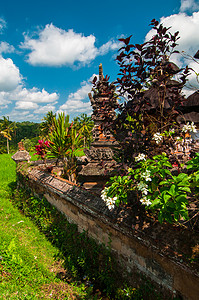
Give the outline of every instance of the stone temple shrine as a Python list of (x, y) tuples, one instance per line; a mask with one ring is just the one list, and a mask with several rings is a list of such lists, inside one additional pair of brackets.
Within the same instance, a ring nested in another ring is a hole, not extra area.
[(88, 164), (83, 168), (79, 174), (79, 181), (82, 182), (83, 187), (88, 188), (97, 189), (102, 187), (110, 177), (116, 165), (114, 158), (114, 148), (118, 145), (115, 139), (107, 125), (109, 120), (113, 120), (116, 116), (115, 110), (118, 106), (117, 99), (115, 92), (115, 88), (114, 84), (108, 82), (108, 77), (103, 75), (102, 63), (99, 66), (99, 82), (96, 76), (93, 82), (94, 86), (92, 90), (93, 94), (89, 92), (89, 97), (92, 106), (93, 112), (91, 117), (94, 122), (94, 127), (92, 132), (93, 136), (93, 141), (90, 148), (84, 150), (88, 160)]

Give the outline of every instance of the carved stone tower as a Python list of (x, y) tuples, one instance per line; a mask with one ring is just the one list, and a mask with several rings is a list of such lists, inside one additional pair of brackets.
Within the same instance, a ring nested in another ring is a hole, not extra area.
[(93, 90), (93, 95), (89, 92), (89, 97), (93, 109), (92, 118), (94, 122), (93, 135), (93, 141), (91, 145), (90, 149), (84, 150), (89, 162), (83, 169), (79, 174), (79, 180), (83, 182), (83, 186), (86, 188), (92, 188), (97, 189), (103, 186), (109, 178), (116, 164), (113, 158), (113, 148), (117, 146), (117, 142), (111, 133), (108, 126), (108, 122), (116, 117), (115, 110), (118, 106), (118, 105), (115, 93), (115, 88), (114, 84), (110, 84), (107, 75), (104, 79), (102, 65), (101, 63), (99, 66), (99, 82), (96, 77), (93, 82), (94, 86)]

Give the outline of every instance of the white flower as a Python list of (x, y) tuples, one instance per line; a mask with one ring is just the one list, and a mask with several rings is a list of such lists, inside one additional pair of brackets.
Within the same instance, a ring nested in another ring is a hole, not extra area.
[(114, 208), (116, 200), (117, 200), (117, 197), (113, 197), (113, 198), (107, 196), (108, 189), (106, 186), (103, 191), (102, 189), (101, 195), (101, 199), (102, 198), (106, 205), (109, 209), (110, 210)]
[(194, 133), (196, 133), (197, 132), (196, 125), (195, 126), (193, 121), (190, 126), (191, 127), (191, 131)]
[(195, 126), (193, 121), (190, 125), (189, 122), (186, 122), (188, 123), (184, 125), (182, 129), (182, 132), (186, 132), (185, 133), (189, 131), (189, 132), (193, 132), (196, 133), (197, 131), (196, 126)]
[(145, 204), (146, 205), (148, 206), (152, 204), (153, 203), (149, 200), (151, 199), (146, 199)]
[(186, 133), (188, 130), (189, 132), (189, 123), (188, 123), (184, 125), (182, 129), (183, 130), (181, 131)]
[(161, 133), (157, 132), (158, 133), (155, 133), (152, 139), (156, 141), (157, 145), (158, 144), (162, 141), (163, 137), (162, 137)]
[(143, 195), (148, 195), (148, 190), (147, 189), (143, 189), (142, 192)]
[(148, 193), (148, 185), (141, 181), (141, 182), (137, 184), (138, 191), (139, 189), (141, 191), (143, 195), (147, 195)]
[(146, 155), (142, 153), (141, 153), (136, 157), (135, 158), (136, 163), (137, 162), (142, 160), (146, 160)]
[(140, 199), (140, 201), (143, 205), (147, 205), (148, 206), (152, 204), (153, 203), (149, 200), (151, 199), (148, 199), (145, 195), (144, 197)]
[(147, 170), (143, 173), (142, 173), (141, 177), (147, 181), (152, 181), (151, 176), (150, 178), (151, 172), (148, 170)]
[(109, 210), (112, 210), (114, 208), (115, 204), (116, 203), (114, 203), (110, 201), (111, 202), (107, 202), (106, 204)]

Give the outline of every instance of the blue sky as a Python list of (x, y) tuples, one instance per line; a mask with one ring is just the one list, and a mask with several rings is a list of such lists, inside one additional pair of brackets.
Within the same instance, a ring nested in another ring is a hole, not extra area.
[[(115, 80), (119, 69), (115, 59), (119, 45), (118, 37), (133, 35), (132, 43), (141, 43), (153, 34), (150, 30), (149, 23), (154, 18), (162, 22), (167, 26), (172, 26), (174, 31), (180, 30), (181, 39), (179, 45), (179, 50), (185, 50), (187, 54), (194, 55), (199, 48), (199, 37), (198, 33), (199, 23), (199, 1), (189, 0), (168, 0), (162, 5), (158, 0), (126, 1), (67, 1), (62, 0), (53, 1), (47, 0), (24, 1), (9, 0), (0, 2), (0, 116), (9, 116), (11, 121), (32, 121), (39, 122), (50, 109), (56, 112), (64, 111), (72, 118), (82, 113), (91, 114), (91, 108), (87, 94), (92, 88), (90, 81), (93, 76), (98, 73), (98, 66), (102, 62), (105, 75), (109, 74), (111, 82)], [(173, 61), (181, 65), (189, 63), (199, 72), (198, 65), (184, 58), (173, 57)], [(193, 73), (190, 80), (193, 85), (197, 84)]]

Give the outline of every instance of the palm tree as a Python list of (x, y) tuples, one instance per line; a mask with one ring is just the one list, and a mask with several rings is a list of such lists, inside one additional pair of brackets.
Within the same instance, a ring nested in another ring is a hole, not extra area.
[(82, 134), (83, 138), (84, 147), (89, 146), (91, 139), (91, 135), (92, 129), (94, 125), (94, 123), (91, 119), (91, 117), (88, 117), (87, 114), (81, 114), (80, 116), (75, 118), (74, 121), (74, 125), (77, 130)]
[(0, 125), (0, 135), (1, 135), (5, 138), (7, 139), (7, 152), (9, 155), (9, 140), (11, 140), (11, 136), (13, 132), (16, 127), (16, 126), (15, 122), (13, 122), (9, 121), (9, 117), (7, 116), (8, 117), (3, 116), (3, 119), (1, 124)]
[(50, 135), (48, 134), (53, 131), (53, 125), (54, 127), (53, 123), (54, 124), (53, 122), (55, 121), (53, 121), (56, 116), (56, 114), (55, 114), (51, 111), (49, 111), (43, 119), (45, 121), (41, 123), (40, 128), (42, 136), (46, 137)]

